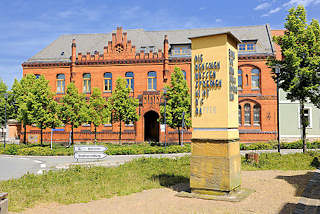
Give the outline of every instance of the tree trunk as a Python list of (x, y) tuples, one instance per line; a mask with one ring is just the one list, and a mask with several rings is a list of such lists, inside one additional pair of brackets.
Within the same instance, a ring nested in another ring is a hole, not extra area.
[(181, 145), (181, 138), (180, 127), (178, 127), (178, 135), (179, 141), (179, 145)]
[(97, 139), (96, 126), (95, 127), (95, 141), (94, 139), (95, 145), (97, 143)]
[(120, 126), (119, 139), (119, 144), (121, 144), (121, 137), (122, 125), (122, 121), (120, 119)]
[(300, 101), (300, 127), (302, 128), (301, 137), (303, 144), (303, 153), (307, 152), (306, 151), (306, 123), (304, 117), (304, 102), (302, 101)]
[(26, 138), (27, 132), (26, 124), (24, 123), (23, 122), (24, 130), (24, 136), (23, 143), (26, 144), (27, 144)]
[(43, 146), (43, 129), (41, 125), (40, 135), (41, 139), (40, 137), (41, 141), (39, 142), (41, 142), (41, 146)]
[(73, 146), (74, 142), (74, 128), (72, 123), (71, 132), (71, 143)]

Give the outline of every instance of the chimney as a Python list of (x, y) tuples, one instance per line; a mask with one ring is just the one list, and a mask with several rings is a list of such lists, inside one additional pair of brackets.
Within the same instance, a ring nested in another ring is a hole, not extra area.
[(166, 82), (168, 77), (167, 77), (169, 70), (168, 62), (169, 64), (168, 48), (169, 44), (168, 43), (168, 37), (166, 34), (164, 37), (164, 47), (163, 51), (164, 49), (163, 58), (163, 78), (164, 82)]
[(70, 71), (70, 82), (74, 82), (73, 78), (75, 71), (76, 54), (76, 43), (74, 38), (72, 41), (71, 49), (72, 48), (71, 64)]

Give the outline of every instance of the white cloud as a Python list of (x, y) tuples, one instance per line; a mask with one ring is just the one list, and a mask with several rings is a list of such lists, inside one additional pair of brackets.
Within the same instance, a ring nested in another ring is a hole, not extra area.
[(266, 2), (261, 4), (260, 4), (253, 9), (256, 10), (261, 10), (269, 8), (271, 5), (270, 3)]
[(222, 22), (222, 19), (218, 18), (214, 21), (216, 21), (218, 23)]
[(312, 4), (315, 5), (320, 3), (320, 0), (292, 0), (288, 1), (289, 2), (283, 4), (284, 7), (291, 6), (303, 5), (304, 7), (308, 7), (307, 6)]
[(262, 17), (266, 17), (271, 15), (272, 14), (279, 12), (281, 9), (281, 7), (276, 7), (278, 8), (272, 9), (267, 13), (262, 15)]

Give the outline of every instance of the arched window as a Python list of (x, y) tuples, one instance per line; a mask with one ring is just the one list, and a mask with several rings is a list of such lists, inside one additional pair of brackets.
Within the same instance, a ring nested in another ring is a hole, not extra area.
[(57, 74), (56, 80), (57, 79), (56, 83), (57, 93), (65, 93), (65, 75), (63, 74)]
[(155, 71), (152, 71), (148, 72), (148, 90), (157, 90), (157, 75)]
[(251, 110), (250, 103), (249, 105), (248, 103), (244, 105), (244, 125), (251, 125)]
[(242, 71), (240, 68), (238, 71), (238, 88), (241, 89), (242, 89), (243, 80), (242, 77)]
[(133, 90), (134, 92), (134, 76), (133, 72), (126, 72), (125, 76), (127, 83), (127, 87), (130, 87), (132, 92)]
[(241, 126), (242, 122), (242, 112), (241, 105), (239, 105), (238, 115), (239, 119), (239, 126)]
[(83, 75), (83, 93), (90, 93), (91, 91), (91, 75), (88, 73), (84, 74)]
[(239, 106), (238, 112), (239, 122), (239, 126), (243, 125), (242, 124), (242, 109), (240, 104)]
[(112, 73), (108, 72), (106, 73), (104, 73), (104, 92), (111, 92), (112, 90)]
[(253, 123), (254, 125), (258, 125), (259, 127), (260, 123), (260, 115), (261, 109), (259, 104), (255, 104), (257, 105), (254, 105), (253, 110)]
[(260, 71), (257, 69), (255, 68), (251, 70), (251, 83), (252, 89), (259, 89), (260, 87), (260, 80), (259, 82), (260, 76)]
[(183, 69), (182, 71), (184, 78), (185, 81), (186, 79), (186, 73)]

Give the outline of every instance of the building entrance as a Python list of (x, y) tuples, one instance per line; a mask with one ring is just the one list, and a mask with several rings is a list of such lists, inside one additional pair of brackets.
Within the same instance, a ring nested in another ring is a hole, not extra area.
[(159, 142), (159, 122), (157, 121), (159, 117), (159, 116), (156, 112), (152, 111), (148, 111), (144, 116), (144, 140), (147, 141)]

